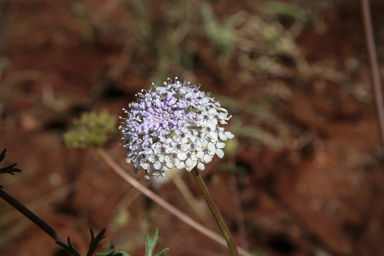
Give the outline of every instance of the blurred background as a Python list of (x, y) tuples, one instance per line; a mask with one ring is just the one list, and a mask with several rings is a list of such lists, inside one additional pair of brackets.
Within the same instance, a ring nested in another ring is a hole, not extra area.
[[(160, 85), (167, 77), (190, 81), (213, 95), (233, 116), (227, 128), (236, 135), (223, 159), (216, 158), (202, 174), (238, 244), (257, 255), (311, 255), (316, 256), (339, 255), (384, 255), (384, 160), (374, 108), (360, 2), (356, 0), (318, 0), (254, 1), (248, 0), (184, 1), (74, 0), (60, 1), (38, 0), (0, 0), (0, 150), (7, 148), (4, 166), (17, 162), (22, 174), (0, 176), (0, 183), (6, 191), (32, 210), (65, 237), (70, 236), (75, 247), (85, 254), (90, 240), (89, 228), (97, 233), (103, 228), (108, 229), (102, 245), (113, 242), (118, 249), (124, 249), (137, 256), (144, 253), (144, 235), (160, 228), (158, 250), (169, 247), (169, 255), (226, 255), (228, 250), (194, 230), (142, 195), (112, 172), (93, 149), (68, 149), (63, 146), (62, 136), (82, 112), (106, 110), (117, 118), (141, 89), (148, 89), (152, 82)], [(60, 250), (51, 238), (4, 202), (0, 201), (0, 255), (56, 255)], [(134, 176), (131, 165), (125, 165), (125, 154), (118, 133), (104, 148), (125, 170), (189, 216), (215, 231), (219, 231), (206, 208), (191, 174), (184, 172), (180, 179), (195, 197), (203, 214), (198, 215), (181, 194), (175, 182), (151, 183), (144, 180), (142, 171)], [(382, 77), (384, 73), (384, 1), (371, 0), (372, 19)]]

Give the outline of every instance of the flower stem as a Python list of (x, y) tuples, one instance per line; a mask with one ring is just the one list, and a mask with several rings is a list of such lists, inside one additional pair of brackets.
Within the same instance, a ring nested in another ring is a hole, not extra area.
[(239, 254), (236, 246), (232, 236), (228, 228), (225, 223), (221, 214), (215, 203), (204, 182), (200, 174), (196, 168), (192, 169), (192, 173), (206, 202), (210, 209), (227, 243), (228, 247), (230, 251), (232, 256), (238, 256)]
[[(97, 151), (106, 163), (120, 176), (138, 190), (152, 200), (167, 210), (188, 225), (215, 241), (224, 246), (225, 246), (225, 240), (217, 234), (198, 223), (174, 207), (136, 180), (127, 173), (119, 166), (116, 163), (102, 148), (97, 148)], [(242, 255), (247, 256), (251, 256), (253, 255), (242, 248), (238, 248)], [(237, 253), (233, 255), (238, 255)]]
[(11, 196), (1, 189), (0, 190), (0, 197), (21, 213), (35, 224), (41, 229), (44, 231), (56, 241), (60, 242), (66, 245), (67, 245), (67, 242), (51, 227), (46, 223), (27, 208)]

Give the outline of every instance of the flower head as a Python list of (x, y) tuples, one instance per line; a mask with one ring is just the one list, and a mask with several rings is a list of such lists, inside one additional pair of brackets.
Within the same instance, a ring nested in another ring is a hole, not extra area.
[(115, 133), (116, 122), (116, 118), (105, 111), (99, 113), (94, 111), (87, 113), (83, 113), (80, 118), (75, 120), (73, 125), (69, 131), (64, 134), (64, 143), (69, 147), (85, 148), (86, 147), (97, 147), (105, 144), (109, 137)]
[(222, 148), (226, 145), (222, 142), (235, 136), (218, 125), (225, 124), (231, 117), (225, 109), (207, 93), (201, 92), (197, 86), (192, 86), (187, 82), (181, 83), (177, 80), (173, 83), (170, 79), (161, 86), (137, 94), (137, 101), (129, 104), (130, 111), (123, 109), (127, 116), (120, 128), (124, 145), (127, 150), (127, 163), (133, 162), (135, 171), (144, 169), (146, 178), (162, 176), (164, 172), (173, 168), (184, 169), (190, 171), (196, 166), (200, 171), (205, 169), (204, 165), (210, 162), (215, 154), (221, 158), (224, 154)]

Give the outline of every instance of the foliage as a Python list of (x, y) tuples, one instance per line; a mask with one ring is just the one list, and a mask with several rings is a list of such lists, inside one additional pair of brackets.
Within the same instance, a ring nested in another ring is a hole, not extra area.
[(61, 254), (63, 255), (66, 255), (81, 256), (81, 255), (72, 245), (70, 241), (70, 240), (69, 236), (67, 240), (68, 245), (65, 245), (64, 243), (56, 241), (56, 243), (62, 247), (67, 251)]
[[(14, 175), (14, 172), (21, 172), (21, 170), (17, 168), (15, 168), (13, 167), (17, 165), (16, 163), (14, 164), (13, 164), (7, 167), (0, 168), (0, 173), (10, 173), (8, 174)], [(2, 162), (5, 157), (6, 151), (6, 149), (4, 149), (0, 155), (0, 163)], [(0, 189), (3, 188), (0, 184)]]
[[(159, 230), (157, 228), (154, 233), (150, 236), (146, 233), (145, 240), (146, 248), (146, 252), (145, 256), (152, 256), (158, 239), (158, 234)], [(92, 256), (99, 242), (104, 238), (105, 238), (104, 234), (106, 233), (104, 228), (95, 238), (92, 228), (91, 231), (91, 241), (87, 256)], [(115, 252), (115, 247), (112, 243), (112, 245), (108, 246), (109, 250), (102, 252), (97, 253), (97, 255), (104, 256), (131, 256), (131, 254), (124, 250), (120, 250), (117, 252)], [(63, 255), (81, 256), (79, 252), (73, 247), (70, 241), (70, 239), (68, 236), (68, 246), (60, 242), (55, 242), (59, 245), (64, 248), (67, 252), (63, 253)], [(170, 248), (166, 248), (154, 255), (155, 256), (163, 256)]]
[[(145, 256), (152, 256), (153, 252), (157, 242), (158, 238), (158, 234), (159, 230), (157, 228), (154, 233), (150, 236), (147, 234), (146, 233), (145, 240), (146, 248), (146, 252)], [(153, 256), (162, 256), (170, 249), (166, 248), (156, 254)]]
[[(87, 256), (91, 256), (94, 252), (99, 242), (104, 238), (105, 238), (104, 233), (105, 235), (105, 229), (103, 229), (95, 238), (94, 235), (92, 228), (90, 231), (91, 233), (91, 241), (87, 255)], [(70, 239), (68, 236), (68, 245), (65, 244), (61, 242), (56, 241), (56, 243), (62, 247), (67, 251), (61, 255), (66, 255), (81, 256), (81, 255), (72, 245), (70, 241)], [(108, 254), (108, 256), (116, 255), (118, 254)]]
[[(152, 256), (158, 239), (158, 234), (159, 230), (157, 228), (154, 233), (150, 236), (147, 234), (145, 238), (146, 250), (145, 256)], [(105, 229), (101, 230), (99, 234), (95, 237), (92, 229), (90, 229), (91, 235), (91, 240), (87, 255), (88, 256), (92, 256), (94, 253), (99, 243), (105, 236)], [(56, 242), (58, 245), (65, 249), (66, 252), (61, 253), (61, 255), (74, 256), (82, 256), (73, 246), (69, 237), (67, 239), (67, 244), (57, 241)], [(122, 249), (115, 253), (114, 245), (111, 245), (109, 250), (96, 254), (103, 256), (130, 256), (132, 255)], [(21, 172), (21, 170), (13, 167), (17, 164), (14, 164), (7, 167), (0, 168), (0, 173), (8, 173), (14, 175), (14, 172)], [(83, 117), (82, 121), (87, 120), (96, 121), (91, 118), (98, 118), (97, 114), (91, 112), (90, 116)], [(10, 204), (18, 210), (25, 215), (24, 211), (29, 211), (18, 202), (12, 198), (10, 198), (23, 207), (15, 207), (14, 204)], [(166, 248), (154, 255), (155, 256), (162, 256), (170, 249)], [(6, 151), (5, 148), (0, 155), (0, 163), (4, 160)], [(33, 216), (37, 219), (50, 229), (52, 229), (46, 224), (36, 216)], [(100, 114), (102, 120), (108, 119), (108, 116), (102, 116), (106, 114)], [(32, 220), (30, 216), (35, 214), (31, 213), (26, 216)], [(34, 221), (41, 229), (43, 227), (38, 224)], [(58, 234), (53, 230), (51, 231), (56, 234)], [(0, 184), (0, 189), (3, 188)]]

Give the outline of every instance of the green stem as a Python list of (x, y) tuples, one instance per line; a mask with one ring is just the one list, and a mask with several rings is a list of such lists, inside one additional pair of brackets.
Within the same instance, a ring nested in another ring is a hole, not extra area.
[[(226, 241), (219, 235), (206, 228), (206, 227), (198, 223), (174, 207), (167, 202), (156, 194), (144, 186), (139, 182), (132, 177), (117, 164), (102, 148), (97, 148), (97, 151), (104, 161), (121, 177), (146, 196), (173, 214), (188, 225), (215, 241), (224, 246), (226, 245)], [(253, 255), (242, 248), (239, 248), (240, 253), (244, 256), (251, 256)], [(238, 255), (237, 253), (233, 255)]]
[(195, 167), (192, 171), (192, 173), (206, 202), (210, 209), (227, 243), (228, 247), (230, 251), (232, 256), (238, 256), (239, 254), (236, 246), (232, 236), (228, 228), (225, 223), (221, 214), (215, 203), (204, 182), (199, 172)]
[(0, 190), (0, 197), (3, 199), (21, 213), (35, 224), (44, 231), (56, 241), (62, 242), (67, 246), (67, 242), (51, 227), (41, 219), (23, 205), (11, 196), (1, 189)]

